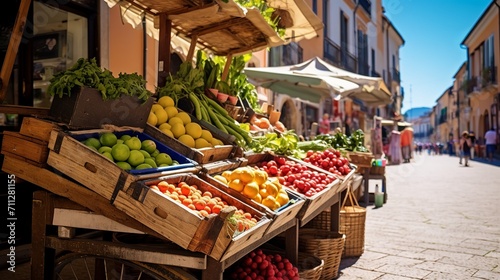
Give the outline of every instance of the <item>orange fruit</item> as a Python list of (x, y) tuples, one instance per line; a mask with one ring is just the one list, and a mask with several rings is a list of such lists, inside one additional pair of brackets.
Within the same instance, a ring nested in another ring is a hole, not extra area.
[(215, 205), (214, 207), (213, 205), (212, 212), (212, 213), (219, 214), (222, 209), (222, 206), (220, 205)]
[(182, 185), (181, 188), (181, 193), (186, 196), (189, 196), (191, 193), (191, 188), (186, 184), (184, 185)]
[(184, 206), (189, 206), (190, 203), (191, 205), (193, 201), (191, 199), (187, 198), (183, 200), (182, 199), (182, 204), (186, 205)]
[(240, 176), (240, 180), (244, 182), (244, 183), (248, 183), (254, 180), (255, 176), (254, 172), (252, 168), (242, 167), (244, 168), (241, 168)]
[(255, 182), (251, 181), (245, 185), (243, 190), (243, 194), (249, 198), (254, 198), (258, 193), (259, 195), (259, 185)]
[(253, 198), (251, 199), (258, 203), (261, 203), (262, 199), (262, 197), (260, 193), (258, 194)]
[(205, 206), (204, 210), (209, 214), (213, 213), (212, 212), (211, 208), (209, 206)]
[(266, 190), (268, 195), (275, 197), (278, 193), (278, 189), (275, 184), (271, 183), (272, 182), (267, 182), (265, 185)]
[(213, 197), (212, 193), (210, 191), (206, 191), (203, 193), (203, 197), (204, 196), (211, 198)]
[(268, 173), (262, 170), (255, 170), (254, 173), (254, 180), (260, 185), (264, 184), (267, 181), (268, 177)]
[(208, 212), (204, 210), (200, 210), (199, 212), (201, 216), (202, 215), (204, 217), (206, 217), (210, 214)]
[(196, 208), (193, 204), (189, 204), (188, 207), (188, 208), (192, 210), (196, 210)]
[(239, 179), (233, 179), (235, 180), (231, 180), (228, 185), (230, 188), (235, 190), (239, 192), (242, 192), (245, 186), (245, 184)]
[(194, 201), (193, 202), (193, 203), (195, 206), (197, 210), (201, 210), (205, 209), (206, 203), (203, 199), (199, 199)]
[(279, 192), (277, 196), (276, 197), (276, 201), (279, 203), (280, 207), (288, 203), (289, 202), (289, 198), (288, 194), (283, 192)]

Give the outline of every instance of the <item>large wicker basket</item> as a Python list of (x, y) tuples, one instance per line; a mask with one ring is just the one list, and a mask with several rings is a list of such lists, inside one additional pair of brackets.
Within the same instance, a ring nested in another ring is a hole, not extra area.
[[(362, 207), (360, 207), (350, 188), (348, 188), (347, 194), (343, 201), (340, 212), (340, 227), (339, 231), (344, 234), (346, 237), (345, 247), (343, 253), (343, 257), (354, 257), (361, 256), (364, 252), (366, 209)], [(350, 205), (348, 207), (345, 203), (349, 201)]]
[(299, 251), (307, 253), (316, 256), (324, 261), (324, 266), (319, 279), (324, 280), (330, 280), (337, 277), (345, 241), (345, 236), (339, 233), (324, 230), (307, 228), (302, 228), (299, 232)]
[(309, 280), (320, 280), (322, 272), (324, 268), (324, 261), (320, 258), (308, 253), (299, 252), (298, 259), (298, 263), (299, 275), (300, 279)]

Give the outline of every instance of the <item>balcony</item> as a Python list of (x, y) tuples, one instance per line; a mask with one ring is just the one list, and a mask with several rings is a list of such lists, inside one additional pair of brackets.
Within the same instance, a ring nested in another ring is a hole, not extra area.
[(475, 76), (465, 81), (463, 87), (464, 85), (467, 94), (471, 94), (471, 93), (479, 91), (480, 88), (477, 77)]
[(324, 38), (324, 56), (325, 60), (335, 66), (346, 70), (352, 72), (357, 73), (357, 59), (351, 54), (347, 51), (343, 51), (340, 47), (328, 38)]
[(495, 66), (494, 66), (492, 67), (491, 67), (483, 69), (482, 74), (482, 86), (485, 87), (490, 85), (497, 84), (496, 78), (497, 80), (496, 72), (497, 74), (496, 70), (497, 70)]
[(392, 81), (398, 83), (400, 83), (401, 82), (400, 77), (400, 73), (397, 69), (393, 67), (392, 72)]
[(364, 9), (362, 10), (365, 10), (367, 14), (371, 17), (371, 1), (369, 0), (357, 0), (359, 1), (359, 5)]
[(442, 124), (446, 122), (447, 122), (447, 117), (446, 115), (442, 115), (439, 117), (438, 124)]

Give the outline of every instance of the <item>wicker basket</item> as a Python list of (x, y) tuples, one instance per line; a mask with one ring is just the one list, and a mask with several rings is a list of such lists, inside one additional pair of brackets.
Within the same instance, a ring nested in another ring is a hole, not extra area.
[(337, 277), (345, 241), (345, 236), (339, 233), (324, 230), (305, 228), (299, 230), (299, 251), (307, 253), (316, 256), (324, 261), (324, 266), (319, 279), (324, 280), (330, 280)]
[[(345, 247), (343, 253), (343, 257), (354, 257), (361, 256), (364, 251), (365, 232), (366, 208), (360, 207), (350, 188), (348, 188), (347, 194), (343, 201), (340, 212), (340, 227), (339, 231), (344, 234), (346, 237)], [(346, 201), (350, 201), (350, 206), (346, 206)]]
[(348, 155), (350, 163), (352, 163), (356, 165), (366, 166), (370, 166), (373, 159), (374, 159), (374, 155), (370, 153), (354, 152), (348, 152)]
[(298, 263), (299, 275), (300, 279), (311, 280), (319, 280), (321, 276), (322, 272), (324, 268), (324, 262), (322, 259), (310, 254), (299, 252), (298, 259)]

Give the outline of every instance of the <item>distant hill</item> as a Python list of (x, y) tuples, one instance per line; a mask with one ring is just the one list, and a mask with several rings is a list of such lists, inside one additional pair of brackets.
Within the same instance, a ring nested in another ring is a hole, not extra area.
[(408, 110), (404, 113), (405, 121), (411, 122), (412, 120), (420, 117), (426, 114), (431, 111), (431, 108), (427, 107), (416, 107), (418, 108), (413, 108)]

